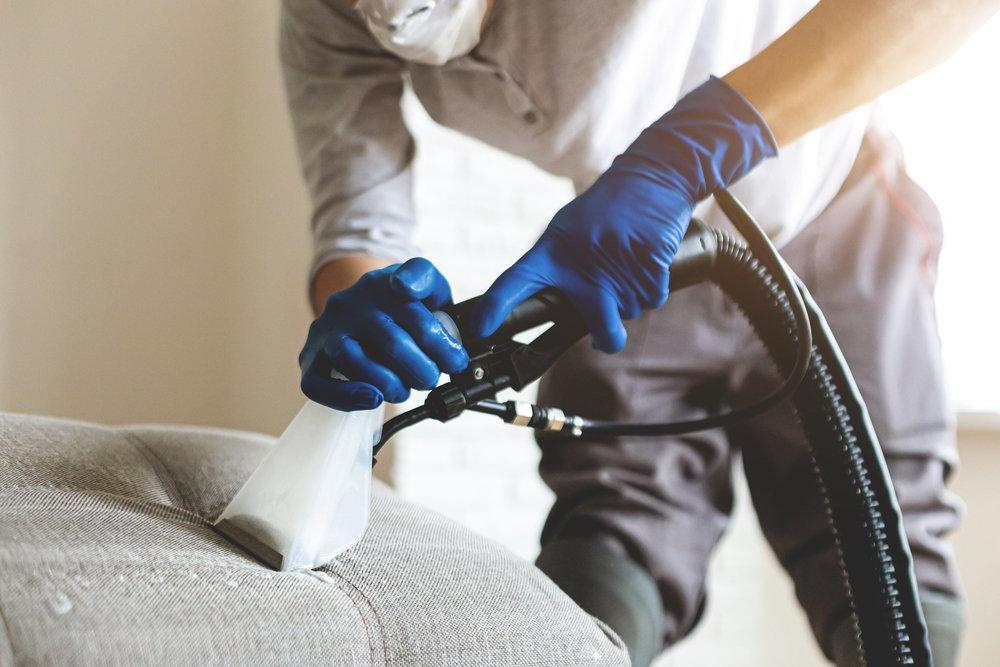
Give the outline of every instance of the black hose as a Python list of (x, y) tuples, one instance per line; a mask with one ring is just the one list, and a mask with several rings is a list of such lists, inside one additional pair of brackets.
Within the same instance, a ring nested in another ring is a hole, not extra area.
[(858, 621), (859, 645), (869, 665), (931, 665), (931, 658), (926, 628), (913, 570), (912, 557), (904, 532), (901, 515), (880, 445), (863, 400), (833, 335), (821, 312), (804, 286), (799, 284), (816, 333), (814, 351), (808, 375), (796, 395), (796, 407), (809, 442), (816, 472), (822, 486), (838, 541), (845, 572), (850, 573), (849, 590)]
[(471, 405), (467, 409), (471, 411), (492, 415), (507, 420), (510, 414), (510, 410), (508, 405), (491, 399), (485, 399)]
[(399, 431), (422, 421), (430, 417), (430, 409), (422, 404), (421, 406), (400, 414), (390, 419), (383, 424), (379, 441), (373, 446), (373, 456), (377, 455), (381, 448)]
[[(837, 542), (847, 593), (858, 628), (858, 648), (869, 666), (931, 665), (927, 637), (913, 572), (911, 554), (902, 527), (900, 513), (878, 440), (862, 399), (830, 329), (804, 285), (799, 281), (797, 286), (809, 313), (814, 342), (807, 375), (794, 395), (794, 404), (805, 432), (819, 485), (827, 505), (828, 521)], [(765, 346), (779, 372), (788, 373), (798, 356), (787, 341), (793, 315), (785, 311), (787, 301), (774, 291), (767, 269), (736, 240), (721, 232), (714, 282), (738, 305)]]

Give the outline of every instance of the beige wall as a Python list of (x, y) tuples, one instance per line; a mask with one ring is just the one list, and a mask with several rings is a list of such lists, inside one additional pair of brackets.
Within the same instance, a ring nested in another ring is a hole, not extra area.
[(293, 152), (275, 58), (275, 2), (204, 2), (174, 0), (50, 2), (4, 2), (0, 19), (0, 408), (113, 422), (134, 421), (192, 422), (276, 431), (291, 417), (298, 403), (295, 357), (307, 319), (303, 282), (307, 259), (306, 207)]
[(996, 664), (1000, 649), (1000, 634), (996, 633), (1000, 617), (1000, 575), (997, 571), (1000, 539), (1000, 438), (1000, 420), (993, 419), (990, 426), (971, 427), (960, 431), (960, 454), (962, 462), (953, 487), (967, 505), (967, 512), (962, 527), (954, 538), (960, 573), (966, 590), (968, 622), (966, 640), (961, 663), (968, 667)]

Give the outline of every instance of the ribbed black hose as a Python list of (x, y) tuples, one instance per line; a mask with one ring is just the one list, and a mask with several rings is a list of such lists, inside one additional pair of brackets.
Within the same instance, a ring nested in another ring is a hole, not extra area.
[[(875, 432), (832, 333), (804, 286), (799, 285), (808, 307), (813, 334), (813, 351), (807, 375), (794, 395), (795, 408), (806, 435), (817, 479), (827, 507), (828, 520), (837, 544), (847, 594), (857, 623), (859, 652), (871, 667), (932, 664), (912, 567), (912, 558), (902, 528), (900, 513)], [(738, 305), (765, 346), (780, 374), (788, 373), (794, 361), (794, 317), (787, 305), (788, 301), (771, 276), (740, 242), (724, 232), (716, 231), (719, 250), (713, 281)]]

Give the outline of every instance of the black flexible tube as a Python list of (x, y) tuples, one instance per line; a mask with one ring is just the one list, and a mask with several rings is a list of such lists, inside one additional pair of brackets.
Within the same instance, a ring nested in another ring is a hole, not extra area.
[(839, 348), (822, 314), (801, 282), (799, 287), (809, 310), (815, 337), (815, 345), (809, 371), (795, 398), (796, 407), (809, 441), (816, 472), (825, 496), (840, 550), (858, 623), (859, 646), (869, 665), (931, 665), (931, 658), (926, 628), (913, 571), (912, 557), (903, 528), (901, 515), (880, 445), (863, 400)]
[(377, 455), (381, 448), (399, 431), (422, 421), (430, 417), (430, 411), (426, 406), (422, 405), (418, 407), (402, 413), (390, 419), (383, 424), (379, 441), (373, 446), (373, 456)]
[[(798, 281), (797, 287), (809, 314), (814, 343), (806, 377), (795, 393), (794, 404), (806, 435), (817, 479), (828, 508), (828, 520), (838, 544), (845, 585), (858, 626), (858, 652), (873, 666), (932, 664), (912, 566), (912, 557), (903, 531), (900, 513), (878, 441), (861, 397), (829, 327), (805, 286)], [(740, 308), (766, 347), (779, 372), (788, 372), (795, 362), (796, 352), (787, 344), (792, 315), (785, 312), (787, 302), (774, 292), (765, 267), (734, 238), (720, 232), (720, 248), (713, 280)]]
[(485, 399), (469, 406), (468, 410), (496, 416), (505, 419), (508, 417), (510, 411), (505, 403), (489, 399)]

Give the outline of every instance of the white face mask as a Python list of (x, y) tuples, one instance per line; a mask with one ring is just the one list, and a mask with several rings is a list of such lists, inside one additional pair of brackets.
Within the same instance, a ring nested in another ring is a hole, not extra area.
[(363, 17), (374, 37), (383, 47), (404, 59), (431, 65), (441, 65), (450, 60), (469, 53), (480, 40), (480, 28), (487, 9), (486, 0), (359, 0), (355, 8)]

